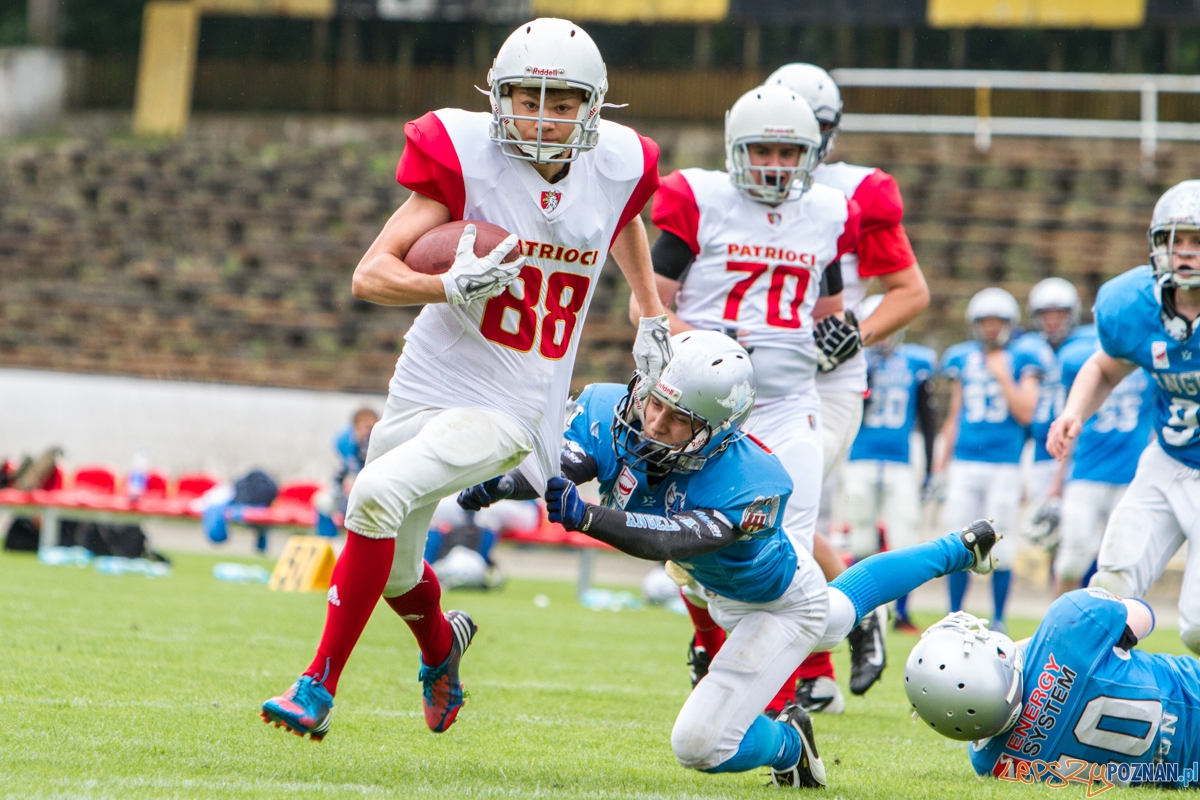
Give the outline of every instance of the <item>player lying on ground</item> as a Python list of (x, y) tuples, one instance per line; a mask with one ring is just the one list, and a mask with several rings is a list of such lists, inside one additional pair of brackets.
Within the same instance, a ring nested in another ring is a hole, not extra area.
[[(995, 534), (986, 523), (924, 545), (867, 559), (827, 586), (810, 553), (794, 547), (779, 525), (792, 485), (779, 460), (740, 428), (754, 403), (754, 375), (745, 349), (717, 332), (693, 331), (672, 337), (674, 357), (642, 403), (639, 378), (626, 387), (601, 383), (585, 389), (574, 407), (562, 454), (563, 478), (551, 478), (546, 494), (551, 519), (642, 559), (671, 562), (730, 636), (679, 713), (671, 736), (674, 753), (683, 766), (710, 772), (735, 772), (770, 766), (776, 785), (819, 786), (826, 781), (806, 712), (796, 704), (786, 706), (775, 721), (760, 713), (780, 685), (812, 650), (833, 648), (868, 612), (935, 577), (968, 568), (990, 569)], [(459, 501), (474, 509), (506, 497), (528, 497), (536, 491), (515, 472), (464, 491)], [(575, 483), (599, 479), (604, 505), (586, 504), (579, 498)]]
[[(427, 530), (438, 500), (518, 466), (539, 489), (558, 469), (558, 454), (571, 375), (584, 317), (607, 253), (611, 252), (649, 316), (640, 324), (633, 351), (639, 368), (657, 374), (669, 356), (667, 321), (654, 290), (646, 233), (638, 215), (657, 185), (657, 146), (628, 128), (599, 119), (607, 86), (605, 64), (587, 32), (565, 20), (538, 19), (518, 28), (501, 47), (489, 76), (491, 114), (442, 109), (409, 123), (396, 179), (414, 193), (390, 219), (355, 271), (354, 296), (384, 305), (426, 304), (407, 334), (381, 422), (372, 431), (366, 464), (353, 486), (346, 518), (347, 542), (332, 576), (325, 629), (314, 660), (290, 691), (263, 704), (263, 719), (320, 740), (327, 732), (338, 677), (381, 595), (411, 629), (420, 647), (425, 719), (432, 731), (443, 732), (453, 723), (463, 701), (458, 665), (477, 628), (460, 610), (442, 614), (438, 581), (423, 559)], [(483, 258), (474, 253), (475, 226), (466, 225), (450, 270), (441, 276), (418, 273), (403, 262), (413, 244), (429, 230), (453, 220), (485, 220), (514, 233)], [(516, 246), (523, 257), (505, 264), (501, 260)]]
[(1062, 786), (1069, 774), (1074, 782), (1115, 781), (1109, 769), (1092, 771), (1085, 764), (1150, 764), (1150, 771), (1129, 769), (1121, 781), (1183, 783), (1172, 771), (1200, 760), (1200, 663), (1191, 657), (1144, 653), (1133, 647), (1154, 628), (1154, 613), (1142, 600), (1120, 599), (1104, 590), (1093, 588), (1068, 592), (1053, 603), (1032, 638), (1019, 643), (986, 628), (986, 621), (958, 611), (930, 628), (910, 654), (905, 671), (905, 690), (917, 714), (938, 732), (955, 740), (971, 740), (970, 759), (976, 773), (1024, 782), (1045, 780)]
[(1143, 596), (1185, 542), (1190, 542), (1179, 601), (1181, 639), (1193, 652), (1200, 653), (1200, 413), (1200, 334), (1196, 330), (1200, 312), (1200, 180), (1187, 180), (1169, 189), (1155, 206), (1149, 231), (1152, 266), (1139, 266), (1105, 283), (1097, 294), (1095, 317), (1101, 348), (1080, 368), (1063, 412), (1050, 429), (1048, 448), (1056, 457), (1066, 458), (1070, 443), (1117, 385), (1140, 365), (1157, 383), (1153, 426), (1158, 439), (1143, 451), (1132, 482), (1109, 518), (1098, 556), (1098, 570), (1090, 583), (1120, 595)]

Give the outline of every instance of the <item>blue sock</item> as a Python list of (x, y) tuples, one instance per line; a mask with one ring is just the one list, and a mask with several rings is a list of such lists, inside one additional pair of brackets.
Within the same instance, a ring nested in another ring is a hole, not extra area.
[(736, 753), (729, 759), (715, 767), (701, 770), (710, 773), (743, 772), (769, 765), (778, 769), (785, 769), (795, 764), (799, 759), (801, 746), (799, 734), (791, 727), (770, 719), (764, 715), (759, 715), (747, 731)]
[(1004, 613), (1006, 602), (1009, 592), (1012, 574), (1012, 570), (994, 570), (992, 577), (992, 584), (994, 604), (995, 621), (1002, 621), (1004, 618)]
[(907, 620), (908, 618), (907, 612), (908, 594), (906, 594), (896, 599), (896, 613), (898, 618)]
[(949, 576), (950, 609), (952, 613), (962, 610), (965, 596), (968, 586), (969, 576), (964, 572), (953, 574)]
[(846, 570), (828, 585), (841, 591), (853, 602), (859, 620), (876, 608), (914, 590), (931, 579), (969, 568), (973, 558), (972, 553), (959, 541), (959, 534), (953, 533), (923, 544), (877, 554), (865, 559)]
[(432, 528), (428, 531), (426, 544), (423, 557), (425, 561), (431, 564), (437, 560), (437, 555), (440, 549), (442, 540), (442, 535), (440, 530), (436, 528)]
[(1088, 587), (1091, 579), (1096, 573), (1098, 570), (1098, 559), (1094, 559), (1092, 563), (1082, 579), (1080, 585), (1083, 587)]

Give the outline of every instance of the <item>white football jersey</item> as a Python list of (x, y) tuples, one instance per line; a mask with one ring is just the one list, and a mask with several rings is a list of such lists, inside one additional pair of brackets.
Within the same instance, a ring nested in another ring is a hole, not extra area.
[(657, 145), (628, 128), (605, 120), (600, 123), (598, 146), (571, 164), (567, 176), (551, 185), (527, 163), (509, 158), (488, 138), (491, 115), (444, 108), (406, 124), (407, 145), (397, 170), (398, 182), (449, 207), (454, 219), (488, 221), (518, 235), (526, 264), (519, 278), (525, 292), (519, 299), (510, 289), (497, 297), (456, 306), (443, 303), (426, 305), (409, 330), (389, 390), (393, 395), (438, 408), (479, 406), (497, 409), (514, 417), (531, 435), (540, 475), (529, 474), (536, 487), (559, 472), (559, 455), (572, 370), (586, 313), (613, 237), (642, 209), (657, 186)]
[[(813, 182), (834, 188), (856, 201), (861, 213), (859, 240), (855, 250), (842, 256), (843, 303), (845, 310), (856, 311), (865, 296), (866, 286), (871, 277), (905, 269), (917, 262), (902, 226), (903, 206), (898, 187), (892, 177), (880, 169), (839, 163), (819, 165), (813, 174)], [(830, 373), (818, 373), (818, 391), (850, 391), (865, 392), (867, 388), (867, 367), (864, 354), (860, 353)]]
[(686, 241), (696, 257), (684, 275), (675, 303), (679, 317), (696, 328), (732, 332), (753, 354), (760, 399), (808, 393), (815, 397), (816, 352), (812, 314), (825, 267), (855, 246), (858, 224), (858, 208), (838, 190), (815, 184), (800, 199), (772, 206), (754, 201), (733, 186), (726, 172), (686, 168), (664, 178), (653, 205), (654, 224)]

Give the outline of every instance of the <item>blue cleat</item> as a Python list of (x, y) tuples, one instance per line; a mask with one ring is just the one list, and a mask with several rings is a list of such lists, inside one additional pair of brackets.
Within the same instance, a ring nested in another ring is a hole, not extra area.
[(444, 732), (453, 724), (464, 703), (464, 693), (458, 670), (462, 656), (478, 629), (467, 613), (453, 610), (444, 614), (453, 632), (453, 641), (450, 654), (442, 664), (436, 667), (426, 666), (422, 656), (419, 678), (423, 685), (423, 702), (425, 719), (429, 728), (434, 732)]
[(301, 737), (307, 735), (314, 741), (321, 741), (328, 731), (334, 699), (323, 685), (310, 676), (304, 675), (299, 678), (288, 691), (282, 695), (270, 699), (263, 704), (261, 714), (263, 721), (278, 727), (283, 727)]

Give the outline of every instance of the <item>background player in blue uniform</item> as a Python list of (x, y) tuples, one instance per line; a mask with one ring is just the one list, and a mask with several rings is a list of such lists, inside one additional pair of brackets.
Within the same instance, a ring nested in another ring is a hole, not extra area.
[[(1122, 380), (1093, 417), (1084, 424), (1068, 466), (1067, 478), (1062, 493), (1060, 531), (1053, 569), (1057, 594), (1078, 588), (1087, 577), (1099, 550), (1101, 537), (1110, 515), (1134, 477), (1139, 457), (1151, 439), (1155, 386), (1143, 370), (1138, 369)], [(1069, 391), (1079, 370), (1100, 344), (1094, 338), (1073, 340), (1058, 352), (1064, 394)]]
[[(1005, 290), (992, 286), (977, 293), (968, 304), (967, 317), (976, 339), (953, 346), (943, 354), (943, 374), (953, 382), (947, 417), (942, 429), (944, 444), (933, 473), (946, 473), (946, 500), (942, 516), (943, 527), (960, 528), (979, 516), (993, 520), (997, 533), (1008, 538), (1001, 542), (995, 554), (1002, 567), (993, 574), (994, 626), (1001, 630), (1016, 547), (1015, 536), (1018, 510), (1022, 493), (1019, 462), (1038, 397), (1041, 377), (1051, 368), (1053, 355), (1041, 339), (1010, 339), (1021, 314), (1016, 300)], [(950, 579), (950, 611), (961, 610), (969, 578), (959, 573)]]
[[(848, 461), (842, 473), (843, 508), (851, 526), (850, 541), (853, 556), (860, 560), (880, 550), (878, 520), (885, 521), (890, 550), (919, 543), (921, 487), (932, 465), (935, 432), (932, 382), (937, 370), (937, 355), (928, 348), (912, 344), (899, 344), (902, 334), (894, 334), (867, 350), (869, 392), (860, 429), (851, 448)], [(918, 477), (910, 458), (910, 437), (915, 427), (919, 427), (925, 439), (925, 475)], [(916, 632), (906, 614), (907, 595), (897, 600), (896, 628)], [(873, 294), (860, 305), (860, 316), (865, 320), (878, 306), (883, 296)]]
[(1133, 482), (1109, 519), (1098, 559), (1098, 572), (1091, 582), (1116, 594), (1141, 597), (1159, 576), (1169, 560), (1186, 541), (1190, 541), (1179, 604), (1182, 641), (1195, 652), (1200, 653), (1200, 497), (1200, 332), (1196, 332), (1200, 303), (1200, 180), (1182, 182), (1166, 192), (1155, 206), (1149, 231), (1152, 266), (1138, 267), (1102, 285), (1094, 310), (1102, 351), (1095, 353), (1080, 370), (1063, 412), (1052, 427), (1048, 444), (1055, 457), (1064, 457), (1081, 428), (1112, 390), (1139, 365), (1157, 384), (1154, 414), (1156, 441), (1143, 451)]
[[(990, 569), (994, 533), (985, 523), (919, 547), (866, 560), (827, 585), (808, 551), (795, 547), (779, 526), (792, 483), (778, 459), (740, 429), (754, 402), (754, 375), (745, 349), (716, 332), (691, 331), (672, 337), (673, 359), (647, 395), (639, 378), (629, 388), (604, 383), (587, 387), (573, 407), (562, 455), (563, 478), (551, 478), (545, 495), (551, 519), (643, 559), (670, 560), (673, 576), (707, 604), (712, 617), (731, 634), (679, 713), (672, 734), (672, 748), (683, 766), (711, 772), (744, 771), (770, 764), (776, 784), (822, 786), (825, 777), (805, 711), (789, 704), (774, 721), (759, 712), (810, 651), (834, 647), (869, 611), (930, 579), (963, 568)], [(532, 490), (518, 472), (466, 489), (459, 503), (472, 510), (505, 497), (527, 497)], [(578, 497), (575, 481), (599, 480), (603, 505), (586, 504)]]
[(906, 692), (918, 715), (940, 733), (956, 740), (971, 740), (970, 759), (976, 773), (1027, 782), (1037, 779), (1062, 780), (1036, 762), (1058, 763), (1057, 775), (1083, 770), (1083, 761), (1095, 764), (1160, 762), (1190, 766), (1200, 758), (1200, 663), (1191, 657), (1144, 653), (1133, 647), (1154, 628), (1153, 611), (1141, 600), (1122, 600), (1101, 588), (1070, 591), (1053, 603), (1032, 638), (1017, 644), (967, 614), (952, 615), (931, 628), (912, 652), (906, 667)]

